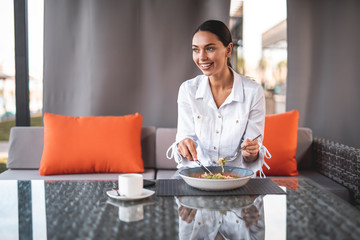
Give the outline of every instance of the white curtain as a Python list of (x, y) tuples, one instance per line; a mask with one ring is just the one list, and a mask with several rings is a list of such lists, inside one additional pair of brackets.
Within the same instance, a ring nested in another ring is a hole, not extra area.
[(144, 116), (144, 126), (169, 127), (175, 127), (177, 119), (177, 94), (180, 83), (201, 73), (196, 67), (192, 60), (191, 42), (193, 33), (198, 25), (209, 19), (217, 19), (228, 23), (229, 17), (230, 0), (60, 0), (45, 0), (44, 57), (44, 105), (43, 112), (77, 116), (122, 115), (138, 112)]
[(339, 1), (335, 0), (288, 0), (288, 17), (287, 21), (288, 31), (288, 68), (287, 91), (287, 110), (298, 109), (300, 113), (299, 125), (312, 128), (314, 136), (322, 137), (354, 147), (360, 148), (360, 130), (359, 126), (360, 112), (360, 76), (359, 72), (360, 62), (360, 1), (354, 0)]

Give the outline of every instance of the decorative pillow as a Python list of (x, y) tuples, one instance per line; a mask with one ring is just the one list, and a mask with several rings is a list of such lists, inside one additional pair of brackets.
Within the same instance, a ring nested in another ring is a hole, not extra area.
[(277, 114), (270, 115), (266, 115), (265, 120), (265, 125), (263, 145), (267, 148), (272, 156), (271, 159), (265, 159), (266, 163), (270, 166), (270, 171), (263, 165), (263, 170), (266, 175), (291, 176), (297, 176), (298, 174), (296, 157), (298, 124), (299, 114), (297, 110), (293, 110), (288, 112)]
[(137, 113), (132, 115), (120, 116), (105, 116), (75, 117), (44, 113), (44, 147), (39, 171), (40, 175), (70, 174), (81, 173), (110, 172), (129, 173), (144, 172), (144, 167), (141, 152), (141, 142), (142, 116)]

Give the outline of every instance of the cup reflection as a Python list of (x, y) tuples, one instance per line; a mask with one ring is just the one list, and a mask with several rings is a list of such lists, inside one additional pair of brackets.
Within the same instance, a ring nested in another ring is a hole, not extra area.
[(124, 201), (124, 202), (112, 200), (108, 200), (107, 203), (118, 208), (118, 216), (121, 221), (126, 222), (133, 222), (140, 221), (144, 219), (144, 206), (153, 204), (153, 201), (146, 200), (136, 201), (130, 201), (128, 202)]
[(132, 222), (139, 221), (144, 219), (144, 211), (142, 203), (137, 205), (131, 206), (120, 206), (119, 209), (119, 218), (121, 221), (128, 222)]

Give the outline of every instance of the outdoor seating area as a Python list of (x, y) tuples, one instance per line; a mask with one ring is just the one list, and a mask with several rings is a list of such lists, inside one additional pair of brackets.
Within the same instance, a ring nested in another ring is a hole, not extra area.
[(0, 27), (3, 33), (0, 43), (0, 240), (35, 239), (73, 239), (82, 240), (115, 239), (174, 240), (207, 239), (211, 240), (240, 239), (273, 240), (332, 239), (360, 240), (360, 143), (357, 129), (360, 116), (360, 84), (358, 71), (360, 28), (360, 5), (357, 1), (267, 0), (116, 1), (0, 0)]
[[(358, 213), (359, 205), (359, 175), (355, 166), (338, 161), (338, 159), (359, 161), (360, 151), (319, 138), (313, 138), (311, 128), (298, 128), (296, 157), (299, 171), (299, 176), (269, 176), (265, 179), (255, 178), (238, 190), (217, 192), (200, 191), (190, 187), (180, 180), (170, 179), (176, 170), (176, 163), (165, 156), (166, 149), (172, 142), (176, 134), (176, 128), (143, 127), (141, 137), (142, 157), (144, 161), (144, 189), (150, 193), (150, 197), (145, 196), (139, 200), (124, 201), (108, 194), (118, 187), (118, 173), (90, 173), (80, 174), (40, 175), (38, 170), (44, 145), (44, 127), (15, 127), (11, 129), (9, 153), (8, 170), (0, 174), (0, 192), (4, 197), (0, 201), (3, 211), (2, 216), (17, 220), (8, 222), (0, 231), (6, 239), (11, 239), (16, 233), (5, 227), (16, 225), (19, 231), (19, 237), (33, 233), (35, 237), (55, 239), (68, 238), (93, 239), (93, 236), (103, 236), (126, 239), (188, 239), (190, 235), (201, 237), (200, 232), (191, 229), (195, 222), (200, 227), (210, 224), (220, 218), (224, 222), (218, 226), (228, 227), (232, 218), (238, 224), (236, 228), (232, 227), (231, 234), (250, 234), (265, 239), (284, 239), (315, 238), (332, 234), (338, 239), (357, 239), (360, 235), (360, 231), (357, 227), (360, 222)], [(212, 215), (202, 221), (196, 217), (192, 222), (182, 219), (181, 208)], [(250, 209), (256, 214), (256, 223), (240, 216)], [(249, 190), (256, 196), (251, 197), (246, 194), (247, 190), (246, 186), (270, 187), (266, 190), (256, 189)], [(342, 229), (332, 232), (340, 222), (344, 225)], [(19, 219), (32, 219), (31, 224), (25, 224), (29, 220), (24, 221)], [(213, 217), (222, 212), (228, 212), (223, 216)], [(183, 189), (173, 188), (181, 184)], [(12, 216), (17, 210), (20, 216)], [(271, 182), (277, 190), (270, 188)], [(299, 227), (299, 219), (304, 222)], [(324, 222), (329, 227), (323, 228)]]
[[(360, 160), (360, 151), (355, 149), (320, 138), (313, 138), (311, 129), (307, 128), (299, 128), (298, 133), (296, 158), (299, 171), (299, 178), (308, 178), (319, 184), (321, 188), (329, 191), (337, 195), (341, 198), (355, 205), (360, 208), (360, 193), (358, 188), (360, 179), (359, 169), (355, 166)], [(44, 138), (44, 127), (15, 127), (11, 129), (10, 139), (9, 156), (7, 166), (8, 170), (0, 174), (0, 179), (19, 180), (116, 180), (119, 174), (117, 173), (99, 173), (71, 174), (40, 176), (39, 171), (40, 163), (43, 150)], [(176, 128), (165, 128), (143, 127), (141, 139), (142, 157), (144, 162), (145, 172), (142, 173), (145, 179), (170, 179), (177, 169), (175, 161), (166, 158), (166, 150), (172, 143), (175, 138), (176, 132)], [(270, 178), (286, 178), (286, 176), (267, 176)], [(287, 178), (297, 178), (295, 177), (287, 176)]]

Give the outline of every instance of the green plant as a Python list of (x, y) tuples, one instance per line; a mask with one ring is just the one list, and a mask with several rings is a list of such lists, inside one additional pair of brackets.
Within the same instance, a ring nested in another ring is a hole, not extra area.
[[(6, 121), (0, 122), (0, 141), (9, 141), (10, 129), (15, 126), (15, 120), (9, 120), (11, 121)], [(40, 116), (38, 117), (32, 117), (30, 121), (31, 122), (31, 126), (42, 126), (42, 117)]]
[(7, 158), (0, 158), (0, 173), (1, 173), (7, 170), (6, 166)]

